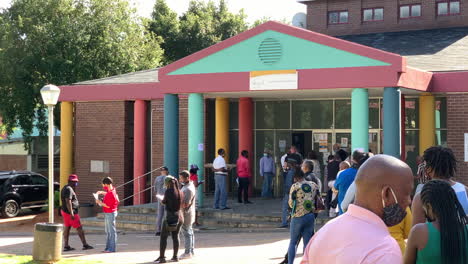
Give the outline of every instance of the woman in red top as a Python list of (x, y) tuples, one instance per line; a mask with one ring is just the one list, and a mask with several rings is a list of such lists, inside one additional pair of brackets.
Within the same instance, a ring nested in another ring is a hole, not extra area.
[(250, 162), (248, 159), (248, 151), (244, 149), (241, 153), (241, 155), (237, 161), (237, 171), (239, 188), (238, 189), (238, 202), (242, 204), (242, 194), (243, 192), (244, 204), (249, 204), (253, 203), (248, 200), (248, 193), (249, 179), (251, 175), (250, 166)]
[(103, 207), (103, 211), (105, 216), (105, 231), (107, 235), (106, 246), (103, 252), (106, 253), (111, 253), (116, 251), (117, 235), (116, 227), (116, 223), (117, 211), (119, 203), (119, 199), (115, 189), (112, 185), (113, 180), (109, 177), (103, 178), (102, 185), (105, 192), (99, 191), (98, 194), (103, 194), (104, 198), (102, 202), (100, 200), (96, 200), (97, 204)]

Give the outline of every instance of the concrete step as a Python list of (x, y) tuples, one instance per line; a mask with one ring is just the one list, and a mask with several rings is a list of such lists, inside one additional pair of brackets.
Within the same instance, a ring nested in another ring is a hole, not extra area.
[(200, 218), (211, 218), (231, 220), (238, 220), (253, 221), (276, 222), (281, 221), (281, 217), (279, 216), (256, 215), (250, 214), (243, 214), (231, 212), (228, 211), (230, 210), (223, 211), (208, 209), (209, 210), (205, 210), (201, 209), (199, 213)]
[(125, 207), (120, 207), (119, 209), (119, 213), (124, 213), (143, 214), (151, 214), (155, 215), (156, 214), (156, 210), (155, 206), (149, 207), (151, 206), (127, 206)]
[[(155, 229), (155, 223), (142, 222), (138, 221), (130, 221), (120, 220), (117, 218), (116, 224), (117, 230), (136, 231), (154, 231)], [(105, 222), (103, 220), (96, 217), (92, 217), (94, 218), (85, 218), (81, 219), (82, 224), (86, 227), (99, 227), (103, 229), (104, 229)]]
[[(117, 221), (136, 221), (141, 222), (156, 223), (156, 214), (149, 214), (129, 213), (123, 213), (119, 212), (117, 217)], [(99, 213), (96, 218), (100, 219), (104, 221), (104, 213)]]
[(205, 218), (203, 219), (199, 219), (200, 222), (205, 226), (209, 226), (233, 228), (274, 228), (278, 226), (278, 223), (268, 222), (263, 221), (241, 220), (235, 221), (227, 219), (215, 219)]

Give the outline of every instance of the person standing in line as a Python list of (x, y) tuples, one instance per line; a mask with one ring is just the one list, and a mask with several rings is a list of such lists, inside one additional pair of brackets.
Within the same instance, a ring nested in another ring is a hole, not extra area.
[[(464, 210), (465, 214), (468, 214), (468, 188), (464, 185), (454, 180), (457, 164), (453, 151), (449, 148), (438, 146), (434, 146), (424, 150), (423, 160), (423, 164), (420, 169), (424, 175), (423, 178), (444, 180), (450, 184), (454, 190), (458, 199)], [(413, 226), (419, 223), (424, 223), (426, 219), (421, 198), (420, 193), (416, 193), (414, 197), (412, 205), (413, 219), (412, 224)]]
[(341, 157), (336, 152), (334, 156), (333, 155), (333, 160), (327, 164), (327, 174), (326, 185), (324, 186), (328, 187), (326, 199), (326, 205), (328, 210), (331, 211), (332, 209), (330, 205), (333, 199), (332, 200), (333, 194), (333, 188), (334, 182), (338, 173), (340, 170), (339, 165), (341, 161)]
[[(237, 161), (237, 172), (239, 184), (238, 191), (238, 202), (240, 203), (244, 202), (244, 204), (249, 204), (253, 203), (248, 200), (248, 196), (249, 178), (251, 177), (250, 162), (248, 158), (249, 154), (247, 150), (242, 150), (241, 154)], [(242, 193), (243, 195), (243, 202), (242, 199)]]
[(226, 185), (228, 174), (227, 166), (224, 158), (225, 156), (225, 150), (221, 148), (217, 151), (218, 156), (213, 162), (213, 169), (215, 173), (215, 186), (214, 209), (222, 209), (220, 210), (232, 209), (227, 206), (227, 194)]
[[(197, 174), (199, 169), (198, 165), (194, 164), (191, 164), (190, 167), (190, 180), (194, 185), (196, 192), (198, 192), (199, 191), (198, 186), (202, 186), (203, 182), (204, 181), (199, 181), (198, 174)], [(200, 226), (199, 222), (198, 221), (198, 217), (197, 213), (199, 205), (198, 203), (198, 199), (195, 199), (195, 224), (196, 226)], [(202, 191), (204, 190), (199, 190)]]
[(321, 192), (322, 188), (322, 183), (321, 181), (313, 171), (314, 171), (314, 166), (315, 166), (312, 160), (304, 160), (304, 162), (302, 164), (301, 169), (304, 174), (304, 177), (306, 181), (310, 181), (315, 183), (316, 184), (317, 184), (319, 192)]
[(312, 151), (308, 153), (307, 160), (311, 160), (313, 163), (313, 171), (314, 175), (320, 178), (321, 177), (321, 173), (320, 162), (319, 163), (317, 152), (313, 151)]
[(102, 184), (104, 191), (96, 192), (99, 194), (104, 195), (103, 201), (97, 200), (96, 199), (96, 203), (103, 208), (105, 219), (105, 230), (107, 237), (106, 242), (106, 246), (103, 253), (109, 253), (116, 252), (117, 237), (116, 222), (117, 212), (119, 203), (119, 199), (115, 189), (112, 184), (113, 182), (110, 177), (107, 177), (102, 180)]
[(165, 187), (165, 178), (169, 175), (169, 171), (167, 167), (163, 166), (160, 171), (160, 176), (156, 177), (154, 184), (154, 191), (156, 198), (156, 212), (157, 216), (156, 223), (156, 236), (160, 236), (163, 221), (164, 213), (165, 209), (163, 204), (161, 203), (162, 201), (162, 197), (163, 197), (166, 190)]
[(282, 203), (282, 222), (280, 226), (277, 228), (288, 228), (288, 224), (289, 200), (289, 192), (293, 183), (294, 176), (297, 170), (301, 170), (300, 169), (298, 161), (293, 158), (288, 157), (287, 162), (287, 171), (284, 182), (283, 187), (283, 194), (284, 192)]
[(468, 263), (468, 220), (462, 205), (459, 200), (453, 187), (450, 183), (444, 180), (432, 180), (425, 184), (420, 194), (421, 202), (428, 222), (416, 224), (411, 230), (404, 259), (404, 264), (464, 264)]
[(406, 163), (394, 157), (387, 155), (376, 155), (363, 164), (360, 168), (356, 177), (357, 189), (355, 203), (351, 204), (347, 212), (328, 223), (315, 234), (307, 245), (301, 264), (334, 263), (371, 264), (402, 264), (402, 254), (397, 242), (389, 233), (388, 227), (396, 225), (402, 221), (406, 215), (405, 209), (410, 205), (410, 196), (413, 190), (413, 178), (412, 171)]
[(296, 146), (295, 145), (291, 145), (289, 153), (287, 157), (287, 161), (290, 158), (296, 160), (297, 164), (298, 165), (300, 166), (301, 165), (303, 161), (303, 157), (301, 153), (299, 153)]
[(307, 181), (304, 177), (304, 173), (297, 169), (294, 177), (295, 183), (291, 186), (288, 203), (290, 208), (292, 208), (291, 214), (290, 231), (290, 241), (288, 251), (288, 264), (293, 264), (296, 254), (297, 247), (301, 238), (303, 238), (304, 250), (314, 233), (315, 217), (314, 213), (315, 211), (315, 201), (319, 194), (318, 189), (318, 185), (310, 181)]
[(63, 187), (61, 191), (61, 214), (63, 219), (64, 229), (63, 235), (64, 241), (65, 246), (63, 251), (70, 251), (76, 249), (69, 246), (69, 237), (70, 231), (72, 227), (76, 229), (80, 239), (83, 245), (83, 250), (93, 249), (93, 247), (88, 244), (85, 237), (85, 234), (80, 221), (80, 217), (78, 213), (79, 206), (79, 202), (76, 195), (75, 190), (78, 185), (79, 180), (77, 175), (71, 174), (68, 179), (68, 184)]
[(398, 224), (389, 228), (389, 231), (391, 235), (397, 242), (403, 255), (405, 254), (406, 248), (406, 240), (408, 239), (412, 225), (411, 226), (412, 216), (411, 210), (408, 206), (406, 209), (406, 215), (404, 219)]
[(276, 169), (275, 162), (269, 150), (265, 148), (263, 156), (260, 160), (260, 174), (263, 178), (262, 194), (261, 195), (265, 198), (269, 198), (273, 197), (272, 186), (272, 181), (275, 176), (276, 173)]
[(183, 193), (180, 191), (179, 184), (178, 180), (172, 176), (166, 176), (165, 180), (166, 190), (162, 202), (165, 206), (165, 218), (163, 223), (162, 228), (160, 239), (160, 256), (154, 261), (157, 263), (166, 263), (165, 252), (167, 245), (167, 240), (170, 234), (172, 236), (173, 244), (173, 256), (171, 260), (173, 262), (178, 262), (178, 254), (179, 246), (180, 242), (179, 237), (180, 230), (182, 226), (183, 220), (183, 214), (181, 213), (183, 197)]
[(180, 259), (188, 259), (194, 257), (194, 233), (192, 227), (195, 221), (195, 215), (196, 213), (195, 208), (196, 192), (195, 187), (193, 183), (190, 179), (189, 171), (182, 171), (179, 175), (180, 182), (182, 186), (181, 192), (182, 192), (184, 198), (182, 202), (183, 222), (181, 229), (184, 236), (185, 246), (185, 252), (180, 257)]

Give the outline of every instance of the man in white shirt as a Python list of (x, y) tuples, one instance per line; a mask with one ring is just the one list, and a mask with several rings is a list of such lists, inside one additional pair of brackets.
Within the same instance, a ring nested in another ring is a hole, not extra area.
[(218, 150), (218, 156), (213, 162), (213, 169), (215, 173), (215, 197), (214, 208), (223, 210), (230, 209), (227, 205), (227, 195), (226, 184), (228, 175), (226, 163), (224, 158), (225, 154), (225, 150), (222, 148)]

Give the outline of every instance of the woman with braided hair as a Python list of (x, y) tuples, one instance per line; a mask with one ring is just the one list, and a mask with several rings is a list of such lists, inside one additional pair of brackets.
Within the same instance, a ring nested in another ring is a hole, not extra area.
[(404, 264), (417, 264), (421, 263), (428, 264), (464, 264), (468, 263), (468, 221), (466, 215), (462, 206), (458, 199), (454, 190), (448, 181), (440, 180), (432, 180), (425, 184), (420, 194), (422, 205), (428, 222), (415, 225), (412, 229), (410, 234), (404, 259)]
[[(423, 162), (418, 169), (419, 178), (425, 180), (437, 179), (445, 181), (450, 184), (450, 185), (455, 192), (459, 202), (464, 210), (465, 214), (468, 214), (468, 188), (462, 184), (454, 180), (457, 162), (451, 149), (440, 146), (433, 146), (424, 151)], [(426, 221), (419, 191), (419, 187), (414, 197), (412, 205), (412, 211), (413, 215), (412, 226)]]

